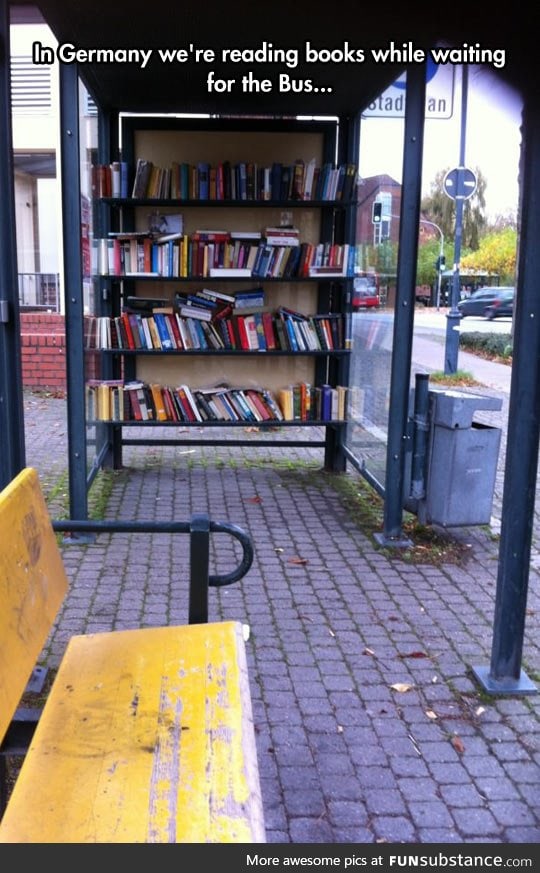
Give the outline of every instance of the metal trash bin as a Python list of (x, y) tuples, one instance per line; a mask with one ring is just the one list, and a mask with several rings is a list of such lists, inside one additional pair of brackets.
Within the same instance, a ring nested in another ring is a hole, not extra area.
[(501, 410), (502, 399), (453, 390), (430, 390), (430, 431), (426, 478), (425, 499), (419, 507), (419, 516), (426, 522), (447, 527), (481, 525), (490, 523), (501, 436), (501, 429), (473, 421), (474, 413), (478, 410)]

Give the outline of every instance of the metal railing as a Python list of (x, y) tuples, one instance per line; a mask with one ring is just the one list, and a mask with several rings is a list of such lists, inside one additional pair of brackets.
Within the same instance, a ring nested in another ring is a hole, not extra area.
[[(81, 520), (54, 520), (52, 524), (55, 531), (81, 534), (104, 533), (188, 533), (190, 537), (190, 555), (189, 624), (206, 623), (208, 619), (208, 588), (225, 586), (240, 580), (249, 570), (253, 561), (253, 547), (251, 539), (247, 533), (238, 526), (223, 522), (213, 522), (204, 514), (194, 514), (189, 522), (173, 522), (125, 521), (119, 520), (103, 521)], [(242, 557), (239, 564), (229, 573), (209, 575), (209, 546), (211, 533), (225, 533), (238, 540), (242, 547)]]

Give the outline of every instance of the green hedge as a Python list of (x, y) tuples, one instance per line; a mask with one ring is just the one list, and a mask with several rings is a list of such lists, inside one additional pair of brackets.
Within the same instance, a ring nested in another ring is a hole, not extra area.
[(491, 357), (495, 357), (508, 358), (512, 356), (512, 348), (513, 338), (511, 334), (487, 334), (478, 332), (460, 333), (460, 347), (466, 349)]

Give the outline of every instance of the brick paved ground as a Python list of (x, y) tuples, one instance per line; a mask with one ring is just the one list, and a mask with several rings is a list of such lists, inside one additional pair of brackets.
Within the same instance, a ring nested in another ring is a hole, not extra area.
[[(496, 492), (493, 527), (455, 531), (472, 546), (466, 566), (410, 564), (399, 554), (384, 554), (359, 529), (330, 477), (321, 472), (319, 450), (126, 448), (125, 469), (115, 474), (106, 517), (187, 519), (193, 511), (208, 511), (213, 519), (237, 523), (251, 534), (255, 549), (254, 565), (242, 583), (210, 593), (210, 619), (235, 618), (251, 625), (248, 655), (268, 842), (537, 843), (539, 836), (540, 696), (491, 698), (481, 693), (469, 673), (470, 664), (489, 664), (496, 579), (503, 455)], [(187, 621), (187, 536), (114, 534), (89, 545), (72, 545), (62, 548), (72, 587), (47, 651), (50, 664), (56, 664), (71, 633)], [(65, 491), (66, 429), (64, 400), (25, 395), (27, 463), (36, 466), (50, 495), (53, 515), (60, 509)], [(537, 525), (535, 533), (523, 664), (529, 675), (540, 681)], [(222, 537), (213, 570), (226, 572), (237, 559), (236, 545)]]

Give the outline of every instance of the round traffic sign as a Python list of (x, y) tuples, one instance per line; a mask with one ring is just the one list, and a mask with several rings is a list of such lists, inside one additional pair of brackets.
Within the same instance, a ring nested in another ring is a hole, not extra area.
[(456, 167), (448, 172), (443, 181), (443, 189), (450, 198), (455, 200), (460, 199), (464, 200), (469, 198), (475, 193), (477, 185), (477, 178), (473, 171), (464, 167)]

